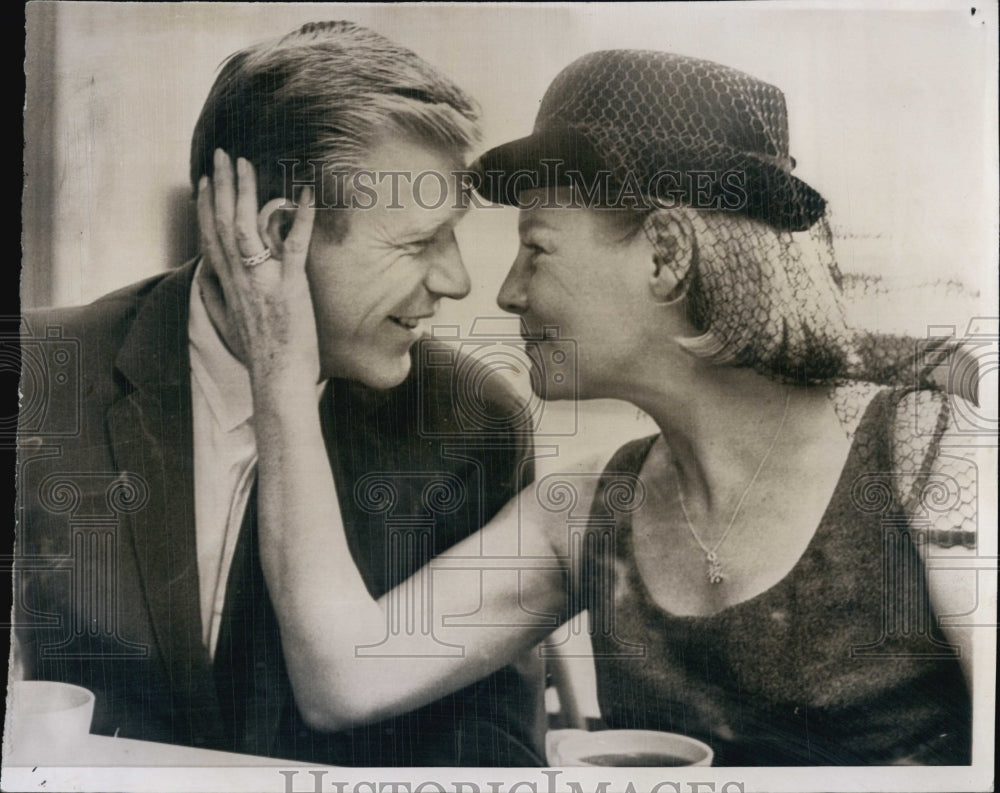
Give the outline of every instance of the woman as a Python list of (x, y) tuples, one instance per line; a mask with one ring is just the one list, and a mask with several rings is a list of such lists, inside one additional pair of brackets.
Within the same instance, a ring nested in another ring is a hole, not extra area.
[[(937, 627), (934, 613), (959, 613), (969, 606), (953, 588), (923, 574), (927, 554), (970, 553), (972, 511), (962, 490), (926, 510), (924, 491), (950, 481), (938, 450), (949, 430), (948, 401), (931, 389), (882, 386), (900, 378), (877, 345), (845, 327), (823, 198), (792, 175), (783, 95), (772, 86), (718, 64), (665, 53), (609, 50), (584, 56), (561, 72), (544, 96), (533, 135), (487, 153), (480, 162), (483, 194), (521, 207), (519, 252), (497, 301), (522, 318), (540, 390), (546, 361), (570, 338), (579, 352), (576, 388), (549, 381), (546, 398), (627, 398), (657, 421), (659, 435), (622, 446), (599, 478), (592, 462), (564, 473), (578, 505), (593, 504), (587, 530), (570, 531), (550, 479), (526, 490), (482, 531), (445, 553), (434, 567), (486, 567), (499, 556), (518, 571), (434, 575), (434, 636), (441, 645), (462, 648), (452, 656), (424, 658), (416, 631), (412, 657), (384, 659), (366, 651), (385, 639), (386, 609), (398, 608), (400, 591), (373, 602), (349, 556), (315, 407), (316, 343), (308, 318), (305, 260), (313, 213), (306, 192), (287, 240), (257, 229), (252, 167), (241, 162), (238, 198), (229, 168), (216, 171), (214, 201), (204, 185), (199, 197), (202, 226), (220, 231), (205, 243), (228, 298), (239, 301), (258, 426), (262, 561), (277, 614), (298, 706), (313, 726), (332, 730), (406, 711), (484, 676), (586, 607), (590, 611), (602, 716), (609, 727), (680, 731), (711, 743), (718, 765), (969, 763), (971, 711), (965, 635)], [(282, 260), (245, 268), (267, 246)], [(305, 543), (316, 549), (306, 560), (291, 552)]]

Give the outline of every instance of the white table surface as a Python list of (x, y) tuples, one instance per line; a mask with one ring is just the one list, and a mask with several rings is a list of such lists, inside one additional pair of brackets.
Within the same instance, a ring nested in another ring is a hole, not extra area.
[(99, 735), (86, 735), (71, 745), (53, 746), (36, 746), (10, 751), (11, 746), (5, 746), (0, 787), (5, 791), (161, 791), (173, 793), (178, 790), (207, 791), (239, 790), (244, 791), (285, 791), (287, 782), (280, 770), (302, 769), (295, 774), (306, 781), (296, 781), (296, 788), (306, 785), (313, 789), (306, 768), (322, 768), (301, 762)]
[(290, 767), (306, 765), (300, 762), (132, 739), (89, 734), (69, 745), (27, 747), (4, 758), (4, 766), (147, 766), (229, 766)]

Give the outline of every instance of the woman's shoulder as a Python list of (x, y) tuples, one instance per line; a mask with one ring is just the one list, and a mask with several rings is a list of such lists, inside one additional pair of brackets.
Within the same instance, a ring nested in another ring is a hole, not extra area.
[(585, 510), (592, 516), (607, 518), (613, 513), (632, 512), (643, 503), (645, 489), (639, 475), (644, 463), (659, 434), (631, 440), (609, 453), (609, 449), (595, 450), (564, 460), (553, 466), (541, 466), (536, 485), (536, 499), (542, 508), (549, 512), (571, 511), (579, 515)]
[(937, 546), (974, 548), (976, 544), (977, 494), (983, 471), (989, 469), (989, 461), (983, 459), (991, 450), (978, 449), (963, 428), (963, 416), (974, 416), (983, 412), (961, 397), (933, 387), (890, 386), (853, 381), (837, 388), (832, 395), (836, 412), (846, 433), (853, 441), (853, 458), (878, 469), (865, 469), (886, 477), (891, 484), (895, 504), (907, 518), (912, 531)]
[(889, 417), (889, 432), (893, 463), (896, 470), (907, 470), (915, 473), (928, 470), (941, 445), (941, 441), (953, 430), (949, 400), (942, 392), (929, 389), (902, 389), (893, 393), (892, 410)]
[(652, 442), (651, 438), (628, 442), (613, 452), (607, 447), (558, 458), (554, 461), (541, 460), (538, 465), (536, 481), (521, 495), (520, 513), (523, 518), (541, 527), (557, 557), (569, 559), (571, 554), (569, 526), (587, 526), (587, 532), (596, 526), (601, 526), (621, 515), (633, 512), (645, 501), (645, 489), (639, 477), (640, 461), (636, 463), (636, 453), (644, 445)]
[(656, 441), (663, 437), (658, 434), (632, 439), (611, 452), (608, 448), (601, 450), (593, 450), (560, 463), (558, 476), (565, 476), (583, 479), (589, 481), (588, 495), (593, 495), (597, 490), (604, 489), (616, 482), (638, 480), (640, 472)]
[(897, 389), (892, 395), (889, 432), (894, 470), (926, 475), (946, 465), (948, 460), (961, 458), (972, 461), (976, 456), (977, 444), (976, 419), (981, 413), (977, 406), (959, 396), (934, 389), (921, 388)]
[(916, 457), (925, 457), (939, 446), (943, 438), (954, 432), (953, 411), (969, 404), (962, 398), (934, 388), (903, 386), (889, 386), (867, 382), (851, 381), (833, 388), (831, 395), (835, 411), (847, 435), (853, 438), (860, 430), (866, 435), (876, 434), (889, 439), (895, 457), (902, 453), (910, 463)]
[(934, 389), (906, 389), (894, 395), (889, 430), (892, 471), (898, 498), (913, 526), (925, 526), (926, 539), (938, 546), (976, 548), (978, 522), (977, 505), (979, 488), (985, 466), (989, 466), (989, 449), (978, 449), (962, 418), (977, 415), (976, 407), (961, 397)]

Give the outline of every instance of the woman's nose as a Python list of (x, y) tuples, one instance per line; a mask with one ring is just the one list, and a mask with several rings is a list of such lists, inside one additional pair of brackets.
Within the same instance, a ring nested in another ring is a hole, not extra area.
[(527, 310), (527, 281), (523, 257), (518, 255), (511, 267), (497, 295), (497, 304), (503, 310), (510, 313), (521, 314)]

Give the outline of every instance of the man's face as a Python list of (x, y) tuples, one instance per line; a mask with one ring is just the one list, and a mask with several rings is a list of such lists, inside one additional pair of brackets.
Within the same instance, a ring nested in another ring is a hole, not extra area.
[[(386, 172), (404, 172), (395, 191), (388, 175), (373, 185), (369, 194), (357, 194), (358, 201), (372, 208), (349, 208), (340, 222), (347, 225), (338, 235), (329, 225), (318, 223), (311, 239), (307, 270), (318, 330), (322, 376), (351, 378), (377, 388), (388, 388), (403, 382), (410, 369), (409, 350), (425, 331), (421, 326), (435, 313), (441, 296), (460, 299), (467, 295), (471, 286), (453, 232), (466, 210), (452, 175), (464, 165), (451, 155), (399, 137), (386, 139), (371, 151), (366, 163), (376, 177), (364, 180), (366, 187)], [(419, 192), (412, 183), (420, 173), (432, 174), (418, 181)]]

